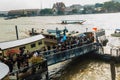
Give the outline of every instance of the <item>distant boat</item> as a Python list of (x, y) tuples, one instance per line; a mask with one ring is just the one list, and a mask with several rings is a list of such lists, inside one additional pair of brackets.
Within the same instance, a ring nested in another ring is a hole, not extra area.
[(18, 16), (9, 16), (4, 18), (5, 20), (14, 19), (18, 18)]
[(120, 29), (115, 29), (114, 33), (110, 35), (116, 37), (120, 37)]
[(85, 22), (87, 20), (62, 20), (61, 24), (81, 24)]

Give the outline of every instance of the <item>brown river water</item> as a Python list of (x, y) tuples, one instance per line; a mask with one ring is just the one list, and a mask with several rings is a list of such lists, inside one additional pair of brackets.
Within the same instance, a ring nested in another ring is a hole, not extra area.
[[(0, 39), (1, 43), (3, 41), (15, 40), (16, 39), (15, 30), (15, 25), (19, 26), (18, 27), (19, 34), (19, 38), (22, 38), (29, 37), (28, 34), (28, 30), (31, 30), (31, 28), (34, 28), (38, 30), (39, 31), (41, 31), (41, 29), (56, 29), (57, 26), (60, 29), (64, 29), (66, 26), (69, 31), (77, 31), (82, 32), (86, 31), (86, 28), (88, 28), (88, 31), (92, 31), (92, 29), (93, 27), (102, 28), (106, 30), (106, 36), (109, 40), (109, 41), (106, 47), (104, 47), (105, 51), (104, 52), (109, 54), (110, 52), (110, 48), (113, 46), (120, 46), (120, 38), (113, 37), (112, 38), (110, 34), (114, 33), (114, 31), (117, 27), (118, 28), (120, 29), (120, 13), (112, 13), (108, 14), (99, 14), (81, 15), (75, 15), (57, 16), (47, 16), (29, 17), (23, 17), (15, 19), (8, 20), (4, 20), (4, 18), (0, 18)], [(100, 61), (92, 60), (86, 59), (88, 60), (84, 60), (75, 62), (71, 62), (71, 60), (60, 63), (50, 66), (49, 67), (49, 71), (50, 75), (53, 74), (60, 69), (63, 69), (64, 67), (64, 71), (60, 74), (57, 76), (61, 76), (56, 80), (111, 80), (110, 65), (110, 64)], [(60, 24), (61, 22), (61, 20), (87, 20), (82, 25), (78, 24), (70, 24), (66, 25)], [(119, 63), (118, 66), (116, 68), (116, 80), (120, 80), (120, 68)]]

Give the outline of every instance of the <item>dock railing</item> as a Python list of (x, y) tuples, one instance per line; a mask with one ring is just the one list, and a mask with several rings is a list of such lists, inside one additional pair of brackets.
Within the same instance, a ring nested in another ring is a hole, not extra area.
[(42, 80), (43, 73), (44, 75), (45, 73), (44, 78), (46, 78), (46, 80), (47, 80), (47, 77), (45, 77), (49, 74), (48, 73), (47, 60), (42, 61), (44, 62), (40, 62), (27, 67), (22, 68), (14, 71), (10, 73), (9, 74), (9, 79), (12, 80), (25, 80), (23, 79), (27, 80), (31, 80), (31, 79), (35, 80), (39, 80), (41, 78)]
[(62, 51), (58, 51), (57, 53), (56, 49), (47, 51), (41, 52), (46, 59), (47, 59), (48, 65), (50, 65), (60, 62), (73, 58), (79, 56), (90, 52), (95, 51), (98, 49), (96, 43), (88, 43), (90, 44), (81, 45), (83, 46), (78, 46), (75, 44), (71, 45), (73, 46), (73, 48)]

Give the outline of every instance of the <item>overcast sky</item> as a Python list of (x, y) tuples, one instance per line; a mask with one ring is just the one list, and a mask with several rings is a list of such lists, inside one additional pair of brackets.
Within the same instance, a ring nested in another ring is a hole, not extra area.
[(66, 6), (68, 6), (74, 4), (81, 4), (82, 5), (89, 4), (102, 3), (106, 1), (111, 1), (109, 0), (0, 0), (0, 11), (12, 10), (17, 9), (26, 9), (37, 8), (41, 9), (39, 8), (51, 8), (53, 4), (53, 3), (60, 2), (64, 2)]

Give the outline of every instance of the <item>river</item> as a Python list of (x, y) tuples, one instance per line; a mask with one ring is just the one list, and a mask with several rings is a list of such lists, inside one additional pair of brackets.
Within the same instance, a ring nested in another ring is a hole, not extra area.
[[(111, 34), (115, 32), (113, 31), (117, 28), (119, 28), (120, 30), (120, 21), (119, 23), (120, 17), (120, 13), (111, 13), (107, 14), (99, 14), (75, 15), (56, 16), (46, 16), (28, 17), (22, 17), (15, 19), (8, 20), (4, 20), (4, 18), (0, 18), (0, 42), (5, 41), (14, 40), (16, 39), (15, 30), (15, 25), (19, 26), (18, 27), (19, 34), (19, 38), (22, 38), (29, 37), (28, 35), (28, 31), (32, 29), (30, 28), (35, 28), (36, 30), (41, 31), (42, 29), (46, 30), (47, 29), (56, 29), (57, 26), (60, 29), (64, 29), (64, 27), (68, 27), (66, 28), (70, 31), (77, 31), (82, 32), (86, 31), (86, 28), (88, 28), (88, 31), (92, 31), (92, 29), (93, 27), (102, 28), (106, 30), (106, 35), (109, 40), (109, 41), (106, 47), (104, 47), (105, 49), (105, 53), (109, 53), (112, 46), (119, 46), (120, 44), (120, 38), (111, 37), (110, 33)], [(111, 80), (110, 65), (106, 63), (102, 62), (90, 61), (84, 61), (82, 62), (78, 63), (73, 66), (73, 68), (70, 68), (68, 72), (66, 69), (67, 74), (66, 72), (64, 75), (61, 75), (61, 80)], [(61, 20), (87, 20), (82, 25), (78, 24), (69, 24), (65, 25), (59, 23), (61, 23)], [(63, 66), (63, 64), (67, 64), (67, 62), (66, 62), (55, 65), (51, 66), (50, 65), (49, 69), (57, 70), (59, 65), (60, 68), (62, 68), (61, 65)], [(119, 78), (120, 72), (120, 66), (116, 67), (116, 74), (117, 80), (120, 80), (120, 76)], [(52, 70), (51, 73), (53, 73)]]

